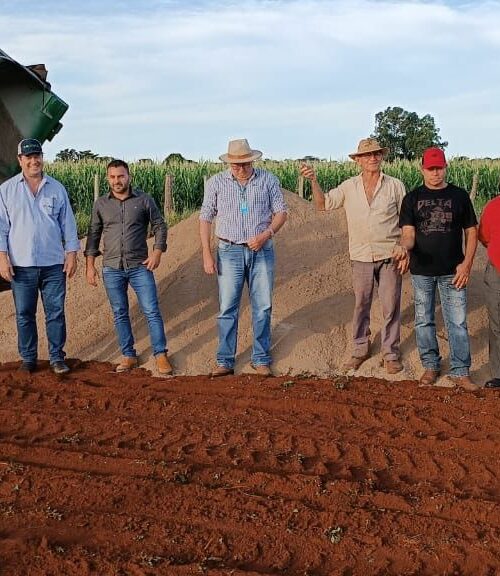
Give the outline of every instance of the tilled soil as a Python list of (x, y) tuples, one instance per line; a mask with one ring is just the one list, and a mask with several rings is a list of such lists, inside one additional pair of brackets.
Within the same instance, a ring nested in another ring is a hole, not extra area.
[(45, 364), (33, 375), (18, 373), (16, 364), (0, 364), (0, 572), (1, 576), (98, 575), (288, 575), (292, 576), (373, 575), (493, 575), (500, 572), (499, 461), (499, 395), (494, 391), (467, 393), (457, 389), (419, 388), (415, 382), (340, 377), (326, 380), (296, 376), (264, 379), (245, 374), (217, 380), (201, 376), (158, 379), (139, 369), (128, 375), (116, 375), (108, 363), (69, 361), (74, 369), (66, 378), (53, 375)]

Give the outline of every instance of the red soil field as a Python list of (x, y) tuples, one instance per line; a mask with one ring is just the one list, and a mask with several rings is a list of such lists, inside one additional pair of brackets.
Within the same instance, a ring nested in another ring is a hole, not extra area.
[(500, 573), (499, 462), (499, 395), (493, 389), (470, 393), (450, 388), (419, 388), (415, 382), (340, 377), (328, 380), (297, 376), (262, 379), (246, 374), (216, 380), (201, 376), (158, 379), (139, 369), (128, 375), (116, 375), (111, 364), (72, 360), (73, 372), (62, 378), (52, 374), (45, 363), (33, 376), (16, 371), (17, 364), (0, 364), (0, 572), (1, 576), (98, 575), (288, 575), (292, 576), (449, 575), (493, 575)]

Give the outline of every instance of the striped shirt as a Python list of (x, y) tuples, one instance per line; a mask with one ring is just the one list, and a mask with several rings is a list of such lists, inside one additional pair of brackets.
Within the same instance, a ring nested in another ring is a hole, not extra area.
[(250, 239), (266, 230), (270, 226), (273, 214), (287, 212), (287, 208), (279, 182), (276, 176), (260, 168), (255, 167), (246, 187), (242, 187), (229, 170), (216, 174), (207, 181), (202, 208), (200, 214), (200, 220), (211, 222), (216, 218), (216, 236), (240, 244), (246, 243)]

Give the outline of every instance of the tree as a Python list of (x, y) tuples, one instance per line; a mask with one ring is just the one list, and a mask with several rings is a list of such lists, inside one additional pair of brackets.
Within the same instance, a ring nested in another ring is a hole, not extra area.
[(428, 114), (420, 117), (414, 112), (409, 112), (399, 107), (390, 107), (375, 115), (375, 131), (373, 135), (383, 147), (389, 147), (388, 160), (401, 159), (412, 160), (421, 156), (424, 149), (430, 146), (436, 146), (444, 149), (449, 143), (441, 140), (434, 118)]
[(74, 149), (69, 149), (67, 148), (57, 153), (55, 159), (57, 161), (68, 161), (77, 162), (81, 160), (92, 160), (100, 158), (98, 155), (93, 153), (89, 150), (82, 151), (78, 151)]
[(196, 163), (193, 161), (185, 158), (179, 153), (171, 153), (163, 160), (163, 164), (167, 165), (173, 163)]
[(77, 159), (77, 154), (78, 154), (76, 150), (67, 148), (67, 149), (62, 150), (56, 154), (55, 159), (57, 161), (76, 161)]

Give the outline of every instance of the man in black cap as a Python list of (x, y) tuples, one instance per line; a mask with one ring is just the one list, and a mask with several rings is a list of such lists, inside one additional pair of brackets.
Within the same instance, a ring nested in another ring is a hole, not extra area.
[(69, 369), (65, 362), (66, 325), (64, 308), (67, 276), (71, 278), (76, 272), (76, 254), (80, 247), (75, 220), (66, 190), (62, 184), (43, 172), (43, 159), (42, 146), (38, 140), (30, 138), (20, 141), (18, 148), (18, 159), (22, 172), (0, 185), (0, 276), (11, 283), (16, 311), (19, 353), (22, 359), (21, 370), (32, 373), (36, 368), (38, 355), (38, 339), (36, 317), (38, 297), (40, 292), (45, 313), (46, 330), (49, 349), (49, 361), (54, 372), (58, 374), (68, 373)]

